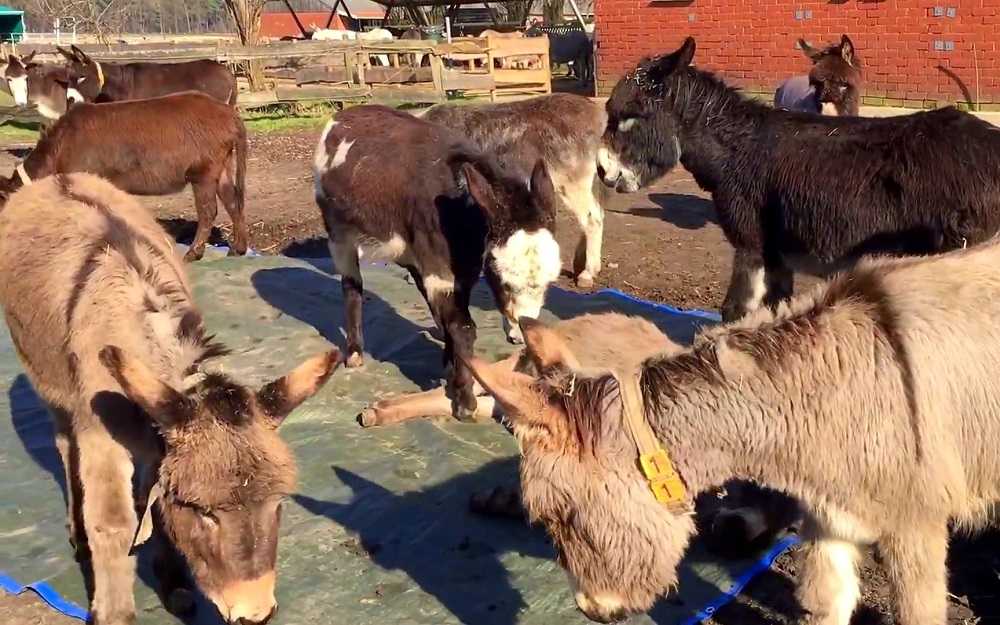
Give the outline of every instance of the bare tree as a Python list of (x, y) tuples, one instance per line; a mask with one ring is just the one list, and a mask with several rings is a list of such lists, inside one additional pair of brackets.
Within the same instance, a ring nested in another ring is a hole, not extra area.
[[(262, 13), (267, 0), (224, 0), (234, 20), (238, 35), (242, 44), (248, 47), (253, 47), (258, 44)], [(264, 85), (262, 64), (258, 61), (249, 61), (247, 75), (251, 90), (262, 90)]]

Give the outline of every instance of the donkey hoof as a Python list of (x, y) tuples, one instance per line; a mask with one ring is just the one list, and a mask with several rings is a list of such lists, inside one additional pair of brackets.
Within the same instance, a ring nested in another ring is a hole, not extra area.
[(580, 288), (593, 288), (595, 284), (595, 281), (592, 275), (586, 272), (585, 272), (578, 275), (576, 279), (576, 285)]
[(345, 365), (348, 368), (357, 368), (363, 366), (364, 362), (364, 358), (362, 353), (357, 352), (353, 352), (347, 359)]
[(165, 602), (165, 607), (171, 614), (182, 617), (189, 616), (194, 613), (196, 605), (195, 601), (194, 594), (191, 590), (184, 588), (177, 588), (170, 592)]
[(377, 408), (372, 406), (363, 409), (358, 416), (358, 421), (361, 426), (367, 428), (377, 426), (380, 424), (379, 412)]
[(199, 260), (203, 257), (204, 251), (196, 251), (191, 247), (184, 256), (184, 262), (194, 262)]
[(453, 407), (453, 415), (457, 420), (462, 422), (471, 423), (476, 421), (476, 416), (475, 414), (476, 410), (475, 406), (470, 408), (456, 404)]
[(228, 251), (227, 256), (233, 257), (246, 255), (245, 254), (245, 252), (240, 253), (242, 252), (237, 251), (234, 247), (230, 246)]

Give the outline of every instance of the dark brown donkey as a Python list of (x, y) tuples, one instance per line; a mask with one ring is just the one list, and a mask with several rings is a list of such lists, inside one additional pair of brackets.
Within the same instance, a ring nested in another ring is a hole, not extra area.
[(798, 44), (804, 55), (812, 61), (813, 67), (808, 75), (795, 76), (786, 80), (775, 93), (775, 108), (794, 111), (856, 117), (859, 113), (862, 81), (861, 62), (849, 37), (845, 33), (839, 43), (831, 45), (821, 50), (813, 49), (804, 39), (799, 39)]
[[(336, 350), (315, 357), (256, 392), (214, 371), (206, 361), (226, 350), (207, 335), (181, 262), (168, 236), (135, 199), (91, 174), (59, 174), (17, 191), (0, 214), (0, 299), (18, 356), (35, 389), (50, 409), (66, 474), (70, 535), (82, 562), (88, 562), (94, 576), (90, 618), (101, 625), (131, 625), (135, 620), (133, 546), (155, 533), (161, 550), (154, 561), (168, 609), (190, 610), (192, 594), (175, 553), (183, 554), (197, 584), (229, 624), (263, 624), (275, 610), (276, 557), (281, 499), (294, 490), (296, 469), (293, 454), (275, 431), (283, 419), (327, 380), (340, 360)], [(142, 476), (139, 502), (133, 497), (133, 474)]]
[(246, 130), (237, 110), (200, 93), (190, 92), (150, 99), (116, 103), (75, 105), (46, 134), (9, 179), (0, 179), (0, 196), (5, 196), (24, 184), (56, 173), (89, 172), (105, 177), (122, 190), (138, 195), (161, 195), (179, 192), (188, 184), (192, 185), (198, 217), (196, 235), (185, 258), (190, 261), (201, 258), (217, 213), (217, 196), (233, 220), (231, 254), (245, 254), (250, 242), (244, 215), (246, 152)]
[(94, 61), (75, 45), (68, 51), (59, 47), (60, 53), (66, 57), (70, 71), (70, 78), (67, 98), (72, 102), (111, 102), (151, 98), (189, 90), (201, 92), (230, 105), (235, 105), (238, 92), (234, 75), (225, 65), (211, 60), (201, 60), (179, 63), (134, 63), (120, 64)]
[(469, 311), (471, 292), (483, 271), (505, 318), (518, 333), (508, 333), (510, 339), (521, 338), (516, 319), (522, 316), (538, 317), (548, 285), (558, 277), (561, 266), (558, 245), (552, 235), (557, 199), (544, 162), (539, 160), (531, 173), (515, 175), (502, 171), (495, 160), (449, 129), (382, 106), (360, 106), (343, 111), (327, 124), (316, 149), (314, 165), (316, 196), (330, 239), (331, 254), (342, 281), (347, 313), (347, 366), (360, 366), (363, 362), (362, 312), (363, 286), (359, 263), (359, 245), (365, 244), (374, 257), (395, 262), (409, 270), (445, 337), (444, 364), (451, 369), (449, 378), (454, 416), (473, 418), (477, 404), (469, 371), (455, 356), (471, 356), (477, 332)]

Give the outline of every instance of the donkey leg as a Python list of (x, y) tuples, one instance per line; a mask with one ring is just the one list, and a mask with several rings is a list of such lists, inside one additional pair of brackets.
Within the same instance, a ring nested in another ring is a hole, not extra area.
[(214, 222), (217, 215), (217, 202), (216, 198), (218, 185), (215, 180), (208, 179), (196, 182), (192, 185), (198, 221), (195, 237), (184, 259), (189, 262), (198, 260), (203, 257), (205, 246), (209, 239)]
[(776, 310), (778, 306), (781, 302), (789, 300), (792, 296), (794, 291), (794, 272), (783, 263), (780, 262), (776, 263), (770, 263), (766, 266), (765, 275), (765, 288), (766, 292), (762, 303), (772, 310)]
[(428, 288), (431, 310), (436, 310), (435, 314), (441, 321), (445, 336), (444, 364), (448, 372), (448, 389), (452, 403), (452, 414), (458, 419), (464, 421), (474, 420), (477, 406), (473, 376), (465, 363), (467, 359), (473, 355), (476, 336), (476, 328), (468, 309), (473, 284), (468, 284), (449, 291)]
[(737, 320), (760, 307), (767, 293), (766, 276), (762, 257), (758, 252), (742, 248), (737, 248), (734, 253), (731, 280), (721, 310), (722, 319), (725, 323)]
[(947, 620), (947, 573), (946, 562), (948, 537), (947, 524), (943, 522), (910, 529), (903, 533), (892, 534), (878, 543), (897, 602), (897, 624), (902, 625), (944, 625)]
[(423, 417), (451, 414), (451, 403), (444, 388), (440, 387), (431, 390), (378, 401), (363, 410), (359, 418), (361, 425), (367, 427), (388, 425)]
[(350, 368), (361, 367), (364, 363), (364, 344), (362, 323), (363, 291), (363, 283), (359, 263), (359, 257), (356, 238), (352, 236), (330, 238), (330, 249), (336, 270), (340, 273), (346, 312), (347, 358), (345, 365)]
[(131, 481), (134, 468), (130, 454), (101, 427), (93, 427), (78, 436), (81, 481), (83, 485), (83, 519), (90, 549), (93, 575), (93, 596), (91, 602), (92, 621), (101, 625), (125, 625), (134, 623), (135, 611), (133, 589), (135, 574), (135, 558), (129, 554), (138, 523), (134, 506)]
[(64, 469), (67, 511), (67, 526), (70, 543), (74, 550), (75, 558), (81, 562), (90, 558), (88, 543), (82, 517), (82, 495), (79, 475), (78, 456), (68, 426), (64, 428), (57, 418), (57, 431), (55, 437), (55, 443), (60, 455)]
[(833, 538), (818, 532), (813, 521), (807, 520), (802, 534), (813, 541), (805, 547), (800, 567), (801, 573), (797, 595), (802, 608), (808, 613), (805, 622), (809, 625), (849, 625), (851, 617), (860, 598), (860, 583), (857, 572), (857, 565), (860, 555), (858, 547), (853, 543)]
[(159, 586), (160, 596), (165, 608), (172, 614), (182, 617), (192, 616), (196, 608), (195, 599), (196, 595), (184, 559), (167, 537), (163, 527), (159, 506), (155, 505), (152, 510), (154, 523), (153, 541), (154, 551), (152, 567)]
[(238, 191), (235, 185), (235, 154), (230, 159), (223, 171), (218, 184), (218, 197), (231, 219), (233, 228), (229, 254), (241, 256), (245, 255), (249, 246), (249, 234), (242, 203), (238, 201), (237, 195)]
[(602, 267), (602, 249), (604, 218), (604, 212), (592, 188), (595, 172), (589, 177), (585, 176), (578, 182), (573, 183), (576, 188), (567, 202), (577, 218), (583, 232), (574, 256), (574, 269), (577, 285), (584, 288), (592, 287)]

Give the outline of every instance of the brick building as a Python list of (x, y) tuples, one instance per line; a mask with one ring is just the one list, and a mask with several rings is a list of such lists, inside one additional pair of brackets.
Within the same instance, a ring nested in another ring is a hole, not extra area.
[(598, 0), (597, 5), (597, 88), (600, 95), (607, 94), (618, 78), (644, 56), (676, 49), (687, 35), (695, 36), (698, 45), (695, 63), (752, 92), (770, 95), (783, 78), (808, 71), (810, 64), (796, 47), (796, 39), (802, 37), (815, 46), (838, 40), (843, 32), (851, 37), (863, 62), (865, 81), (865, 103), (915, 107), (954, 103), (965, 106), (980, 101), (983, 110), (1000, 110), (1000, 0), (809, 0)]

